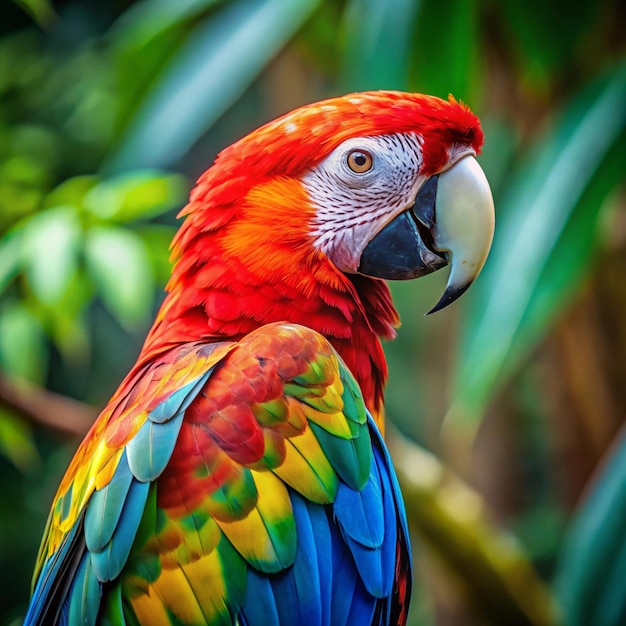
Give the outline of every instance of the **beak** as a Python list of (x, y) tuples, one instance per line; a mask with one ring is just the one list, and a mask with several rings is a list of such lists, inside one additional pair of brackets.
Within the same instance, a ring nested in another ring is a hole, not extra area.
[(464, 293), (480, 273), (490, 249), (494, 231), (494, 207), (491, 192), (485, 175), (474, 157), (466, 156), (444, 172), (428, 179), (420, 189), (413, 206), (396, 217), (374, 236), (362, 252), (358, 273), (378, 278), (403, 280), (415, 278), (431, 273), (449, 264), (451, 269), (444, 294), (429, 313), (438, 311), (450, 304)]

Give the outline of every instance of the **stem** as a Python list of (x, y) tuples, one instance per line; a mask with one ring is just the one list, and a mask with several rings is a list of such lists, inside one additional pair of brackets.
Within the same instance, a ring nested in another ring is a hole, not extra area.
[(12, 379), (0, 372), (0, 406), (10, 410), (35, 426), (44, 428), (58, 436), (67, 439), (82, 438), (87, 432), (99, 413), (94, 407), (62, 395), (49, 391), (38, 385), (21, 380)]

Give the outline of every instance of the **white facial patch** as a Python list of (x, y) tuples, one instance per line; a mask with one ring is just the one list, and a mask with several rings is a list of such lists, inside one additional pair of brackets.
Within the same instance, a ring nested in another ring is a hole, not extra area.
[[(419, 174), (422, 162), (421, 137), (413, 134), (391, 134), (378, 136), (353, 138), (342, 143), (319, 164), (303, 177), (302, 182), (317, 210), (312, 232), (316, 246), (343, 272), (353, 273), (357, 271), (362, 253), (367, 244), (382, 228), (399, 214), (413, 205), (417, 192), (427, 177)], [(356, 151), (368, 153), (372, 158), (372, 167), (367, 171), (359, 174), (350, 169), (348, 156)]]

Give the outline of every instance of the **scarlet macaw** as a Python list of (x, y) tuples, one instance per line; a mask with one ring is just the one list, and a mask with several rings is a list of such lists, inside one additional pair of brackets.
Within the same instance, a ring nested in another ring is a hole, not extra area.
[(385, 279), (411, 279), (452, 263), (448, 285), (435, 310), (455, 300), (477, 276), (486, 259), (493, 233), (493, 205), (488, 184), (475, 159), (484, 138), (477, 118), (465, 105), (424, 95), (367, 91), (306, 106), (269, 123), (224, 150), (199, 181), (182, 213), (186, 218), (172, 245), (175, 263), (163, 305), (137, 361), (80, 446), (55, 496), (37, 563), (26, 624), (141, 624), (146, 625), (405, 624), (411, 587), (411, 563), (407, 525), (401, 495), (383, 439), (383, 392), (387, 371), (380, 340), (394, 338), (398, 320)]

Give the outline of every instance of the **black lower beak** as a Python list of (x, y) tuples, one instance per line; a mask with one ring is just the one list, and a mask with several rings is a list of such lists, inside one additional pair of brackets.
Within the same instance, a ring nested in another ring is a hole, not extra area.
[(421, 188), (416, 198), (414, 206), (400, 214), (384, 227), (366, 246), (360, 260), (359, 273), (374, 277), (393, 280), (405, 280), (427, 275), (447, 265), (448, 261), (434, 249), (432, 231), (435, 225), (435, 217), (438, 176), (432, 176)]

